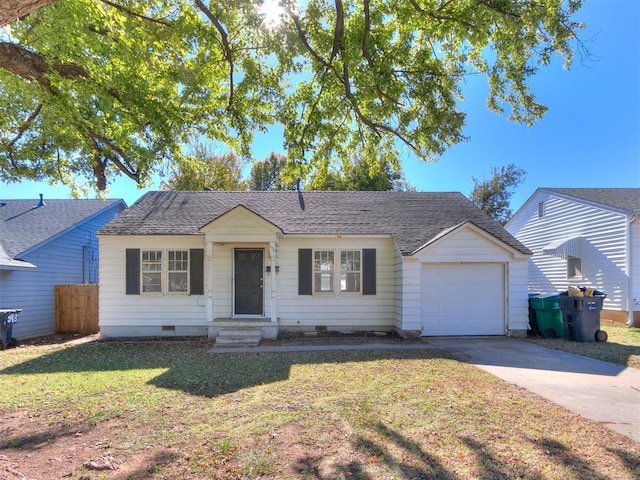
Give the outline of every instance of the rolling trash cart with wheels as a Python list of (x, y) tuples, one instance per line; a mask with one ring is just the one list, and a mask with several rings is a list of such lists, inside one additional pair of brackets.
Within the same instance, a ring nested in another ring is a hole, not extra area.
[(23, 310), (19, 309), (0, 309), (0, 350), (4, 350), (8, 346), (15, 346), (17, 343), (16, 339), (12, 337), (12, 330), (13, 324), (17, 323), (19, 314)]
[(606, 295), (576, 297), (560, 295), (558, 299), (559, 304), (562, 311), (564, 331), (566, 339), (584, 343), (589, 342), (606, 342), (608, 338), (607, 333), (600, 329), (600, 315)]

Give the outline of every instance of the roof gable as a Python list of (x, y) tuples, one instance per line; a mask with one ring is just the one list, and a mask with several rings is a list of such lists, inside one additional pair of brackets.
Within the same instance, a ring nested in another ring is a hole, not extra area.
[(275, 225), (243, 205), (238, 205), (229, 210), (199, 229), (207, 236), (215, 236), (216, 242), (237, 241), (238, 237), (242, 237), (250, 241), (272, 241), (277, 237), (282, 235), (282, 231)]
[(531, 252), (526, 253), (519, 250), (499, 239), (493, 235), (469, 221), (466, 221), (445, 230), (435, 237), (431, 239), (412, 253), (413, 255), (424, 254), (429, 251), (436, 248), (441, 244), (446, 241), (457, 236), (462, 232), (466, 231), (471, 232), (487, 241), (487, 243), (491, 244), (499, 248), (507, 251), (516, 258), (531, 254)]
[(322, 192), (318, 191), (234, 192), (212, 191), (189, 192), (181, 191), (148, 192), (128, 209), (99, 231), (99, 235), (203, 235), (201, 228), (227, 212), (240, 205), (277, 227), (285, 234), (316, 235), (392, 235), (401, 253), (407, 256), (445, 230), (466, 221), (470, 221), (518, 251), (527, 254), (528, 250), (501, 226), (482, 212), (459, 192)]
[(640, 214), (640, 188), (542, 188), (539, 190), (545, 190), (551, 193), (571, 198), (582, 201), (599, 204), (601, 206), (624, 211), (628, 213), (637, 215)]
[(38, 206), (38, 200), (0, 200), (0, 243), (10, 258), (14, 258), (23, 254), (46, 243), (109, 209), (114, 209), (114, 215), (126, 207), (123, 201), (118, 199), (106, 200), (84, 199), (45, 199), (43, 206)]

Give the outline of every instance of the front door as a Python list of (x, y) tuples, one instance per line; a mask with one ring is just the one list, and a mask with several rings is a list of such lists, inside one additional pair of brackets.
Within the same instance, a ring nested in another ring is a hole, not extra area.
[(261, 249), (234, 249), (235, 290), (234, 295), (235, 300), (234, 311), (236, 315), (263, 315), (263, 259), (264, 251)]

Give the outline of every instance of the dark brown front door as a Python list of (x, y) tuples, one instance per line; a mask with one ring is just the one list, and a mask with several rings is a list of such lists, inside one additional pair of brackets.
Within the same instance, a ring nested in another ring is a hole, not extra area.
[(234, 253), (235, 275), (235, 315), (263, 315), (263, 250), (259, 249), (235, 249)]

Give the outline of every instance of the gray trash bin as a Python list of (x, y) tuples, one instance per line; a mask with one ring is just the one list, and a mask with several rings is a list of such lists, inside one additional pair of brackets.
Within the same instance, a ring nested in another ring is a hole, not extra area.
[(8, 346), (15, 344), (16, 342), (12, 335), (13, 324), (17, 323), (19, 314), (23, 310), (19, 309), (0, 309), (0, 350), (4, 350)]
[(558, 299), (559, 304), (562, 311), (563, 321), (563, 325), (566, 339), (584, 343), (597, 341), (602, 342), (606, 342), (608, 336), (606, 332), (600, 329), (600, 313), (602, 309), (605, 296), (594, 296), (574, 297), (561, 295)]

